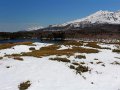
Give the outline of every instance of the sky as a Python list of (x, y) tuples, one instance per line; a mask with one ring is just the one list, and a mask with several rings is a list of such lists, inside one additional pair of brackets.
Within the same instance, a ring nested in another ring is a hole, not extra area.
[(120, 10), (120, 0), (0, 0), (0, 32), (11, 32), (24, 30), (31, 27), (41, 26), (45, 27), (52, 24), (60, 24), (73, 20), (82, 18), (91, 14), (95, 12), (100, 10), (104, 10), (115, 11)]

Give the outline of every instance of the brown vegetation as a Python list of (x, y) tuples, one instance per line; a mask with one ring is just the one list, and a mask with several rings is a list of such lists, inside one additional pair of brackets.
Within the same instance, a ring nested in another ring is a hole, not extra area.
[(112, 63), (110, 64), (116, 65), (120, 65), (120, 62), (116, 61), (115, 61)]
[(0, 60), (4, 59), (2, 58), (4, 57), (0, 57)]
[(120, 49), (113, 49), (112, 52), (115, 52), (120, 53)]
[(86, 56), (82, 55), (78, 55), (74, 58), (79, 59), (86, 59)]
[(61, 62), (70, 62), (70, 60), (66, 58), (62, 58), (57, 57), (53, 58), (50, 58), (50, 60)]
[(25, 81), (27, 82), (20, 83), (19, 87), (18, 85), (19, 90), (25, 90), (29, 88), (31, 84), (30, 81)]
[(83, 46), (83, 42), (77, 41), (66, 41), (61, 44), (66, 45), (79, 46)]
[(88, 46), (89, 47), (101, 49), (101, 46), (97, 45), (97, 42), (89, 42), (84, 46)]
[(23, 58), (22, 58), (18, 56), (14, 57), (15, 60), (23, 61)]
[(11, 48), (12, 47), (16, 45), (32, 45), (32, 42), (20, 42), (16, 43), (10, 43), (0, 44), (0, 50), (3, 49)]
[(30, 50), (37, 50), (33, 47), (32, 47), (30, 48), (28, 49)]
[(76, 73), (82, 74), (80, 73), (82, 73), (90, 71), (89, 70), (89, 68), (85, 66), (79, 65), (80, 66), (76, 67), (75, 71), (76, 69)]
[(32, 56), (37, 57), (46, 56), (55, 55), (59, 56), (63, 55), (70, 56), (75, 54), (73, 53), (98, 53), (99, 51), (95, 49), (88, 49), (80, 47), (74, 47), (71, 49), (58, 50), (56, 50), (60, 47), (56, 45), (50, 45), (52, 46), (43, 47), (39, 50), (35, 50), (31, 52), (21, 54), (24, 56)]

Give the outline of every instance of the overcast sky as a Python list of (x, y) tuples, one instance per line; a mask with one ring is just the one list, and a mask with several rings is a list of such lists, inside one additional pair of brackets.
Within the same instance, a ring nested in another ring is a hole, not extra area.
[(26, 29), (30, 27), (39, 26), (47, 26), (50, 24), (58, 24), (62, 23), (76, 19), (78, 19), (86, 16), (95, 12), (99, 10), (106, 10), (115, 11), (120, 10), (120, 0), (0, 0), (0, 31), (8, 31), (6, 32), (13, 31), (18, 31)]

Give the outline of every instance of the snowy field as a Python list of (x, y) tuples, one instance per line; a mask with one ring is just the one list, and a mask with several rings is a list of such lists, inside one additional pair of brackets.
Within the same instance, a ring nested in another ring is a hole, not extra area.
[[(20, 54), (24, 52), (33, 52), (28, 48), (34, 47), (36, 51), (37, 50), (38, 50), (42, 47), (46, 47), (51, 45), (53, 44), (43, 43), (39, 43), (37, 42), (32, 44), (34, 44), (34, 46), (26, 45), (17, 45), (10, 48), (0, 50), (0, 57), (2, 57), (0, 60), (0, 90), (26, 90), (24, 89), (20, 89), (19, 86), (22, 82), (30, 81), (30, 86), (26, 89), (29, 90), (120, 90), (120, 53), (112, 52), (112, 50), (118, 48), (115, 44), (109, 44), (99, 43), (99, 46), (104, 47), (110, 49), (97, 49), (100, 51), (97, 53), (75, 53), (75, 54), (68, 57), (66, 55), (60, 56), (56, 56), (66, 58), (70, 60), (70, 62), (61, 62), (50, 60), (50, 58), (52, 58), (56, 57), (55, 55), (45, 56), (39, 58), (31, 56), (22, 56), (20, 57), (24, 60), (20, 61), (21, 60), (16, 60), (11, 56), (6, 56), (4, 55)], [(79, 62), (84, 62), (84, 66), (88, 66), (89, 70), (90, 71), (79, 74), (80, 73), (77, 74), (75, 69), (70, 69), (70, 65), (77, 67), (71, 63), (75, 63), (73, 62), (81, 63)], [(62, 50), (70, 48), (72, 48), (72, 45), (68, 46), (62, 45), (61, 46), (58, 50)], [(75, 55), (82, 55), (86, 57), (84, 58), (75, 58)], [(79, 46), (81, 47), (88, 48), (94, 48), (87, 46), (82, 45), (84, 46)]]

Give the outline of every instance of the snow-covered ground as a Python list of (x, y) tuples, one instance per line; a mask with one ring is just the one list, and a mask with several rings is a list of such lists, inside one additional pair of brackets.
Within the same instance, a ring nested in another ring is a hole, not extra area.
[[(112, 50), (108, 49), (100, 49), (100, 52), (95, 54), (77, 53), (75, 54), (85, 55), (86, 57), (86, 59), (75, 59), (74, 56), (67, 58), (71, 60), (71, 62), (85, 62), (85, 66), (87, 66), (89, 67), (91, 71), (90, 72), (86, 72), (81, 75), (80, 74), (76, 74), (76, 71), (72, 69), (69, 68), (69, 63), (60, 62), (54, 61), (49, 60), (50, 57), (54, 57), (53, 56), (41, 57), (43, 58), (30, 57), (26, 56), (22, 57), (25, 60), (21, 61), (12, 59), (14, 58), (3, 57), (6, 54), (19, 54), (22, 52), (30, 52), (29, 48), (31, 47), (35, 47), (36, 49), (37, 50), (42, 47), (47, 46), (52, 44), (37, 43), (33, 43), (37, 46), (18, 45), (8, 49), (0, 50), (0, 57), (2, 56), (3, 58), (4, 59), (0, 60), (0, 90), (19, 90), (18, 86), (19, 84), (28, 80), (31, 82), (31, 86), (26, 90), (120, 90), (120, 65), (116, 65), (110, 64), (115, 61), (120, 62), (120, 54), (118, 53), (113, 53)], [(108, 47), (112, 49), (116, 48), (115, 46), (110, 44), (110, 45), (101, 44), (102, 47)], [(57, 50), (60, 50), (67, 49), (72, 47), (67, 47), (63, 45), (62, 45), (60, 49)], [(96, 63), (99, 62), (103, 62), (99, 64)], [(9, 67), (9, 68), (6, 67), (10, 66)]]

